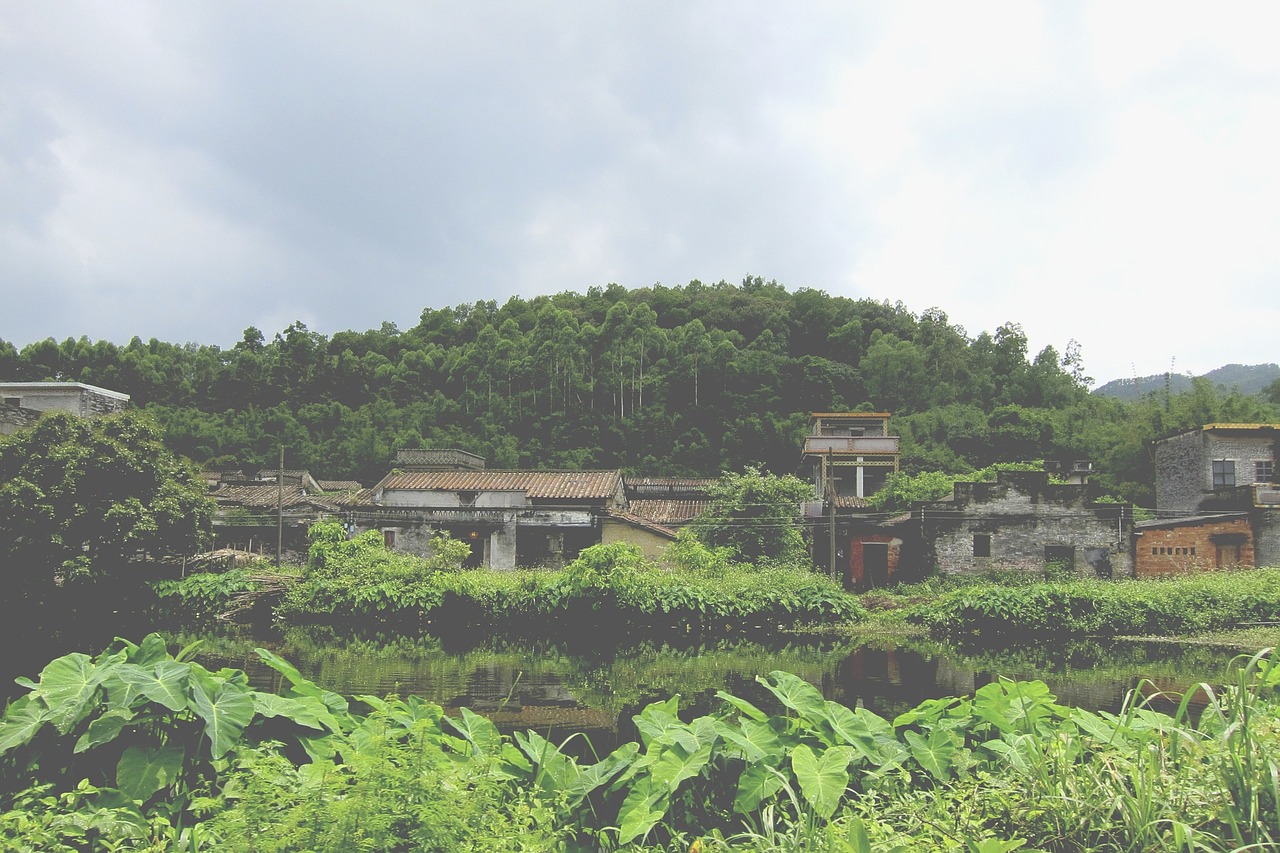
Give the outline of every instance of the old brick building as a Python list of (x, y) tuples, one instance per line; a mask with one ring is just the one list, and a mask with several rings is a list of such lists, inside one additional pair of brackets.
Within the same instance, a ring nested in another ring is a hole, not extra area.
[(1280, 424), (1214, 423), (1155, 442), (1157, 520), (1139, 524), (1134, 562), (1140, 576), (1241, 566), (1280, 566), (1280, 486), (1276, 486)]

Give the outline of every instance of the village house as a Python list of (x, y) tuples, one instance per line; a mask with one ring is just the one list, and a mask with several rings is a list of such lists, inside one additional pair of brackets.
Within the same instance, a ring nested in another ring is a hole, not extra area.
[(976, 574), (999, 570), (1034, 573), (1058, 572), (1083, 577), (1115, 578), (1132, 577), (1133, 512), (1128, 504), (1093, 502), (1088, 499), (1088, 482), (1053, 483), (1048, 471), (999, 471), (995, 482), (956, 482), (951, 498), (918, 504), (913, 510), (913, 526), (920, 530), (920, 561), (943, 574)]
[(395, 469), (369, 491), (367, 502), (349, 509), (347, 515), (352, 531), (380, 530), (388, 547), (415, 553), (429, 554), (431, 538), (443, 534), (471, 545), (472, 553), (467, 565), (506, 570), (527, 566), (562, 566), (591, 545), (614, 542), (637, 544), (645, 553), (654, 554), (674, 538), (674, 531), (628, 513), (624, 480), (620, 471), (539, 471), (486, 469), (482, 458), (460, 450), (400, 450)]
[(887, 514), (873, 510), (867, 500), (899, 466), (899, 439), (889, 431), (889, 413), (812, 413), (803, 452), (802, 470), (814, 484), (815, 500), (804, 505), (804, 515), (812, 537), (814, 562), (842, 579), (847, 587), (861, 591), (934, 574), (964, 574), (1006, 569), (1044, 574), (1050, 568), (1083, 576), (1126, 577), (1133, 575), (1132, 553), (1133, 515), (1128, 505), (1091, 502), (1088, 498), (1089, 463), (1073, 460), (1048, 462), (1045, 471), (1001, 472), (995, 482), (955, 484), (951, 497), (915, 505), (911, 511)]
[(226, 547), (265, 553), (274, 551), (278, 539), (283, 550), (305, 552), (307, 548), (307, 532), (311, 524), (323, 518), (340, 518), (359, 488), (327, 489), (307, 471), (264, 469), (250, 476), (240, 471), (204, 471), (203, 476), (209, 488), (208, 495), (215, 503), (214, 529), (215, 547)]
[(0, 434), (10, 434), (33, 425), (41, 415), (48, 412), (63, 411), (82, 417), (93, 417), (122, 411), (129, 406), (130, 395), (82, 383), (70, 382), (0, 382)]
[(668, 478), (656, 477), (636, 478), (628, 477), (624, 479), (629, 512), (639, 518), (667, 528), (678, 529), (687, 525), (707, 510), (711, 503), (709, 490), (717, 481), (713, 478)]
[(1276, 463), (1280, 444), (1280, 424), (1211, 423), (1155, 442), (1156, 502), (1157, 519), (1136, 525), (1135, 572), (1140, 577), (1235, 567), (1280, 566), (1280, 487), (1277, 483)]

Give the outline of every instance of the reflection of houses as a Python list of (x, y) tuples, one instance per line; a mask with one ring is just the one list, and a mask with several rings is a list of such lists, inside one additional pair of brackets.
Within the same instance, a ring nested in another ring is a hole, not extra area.
[(431, 537), (442, 534), (472, 544), (471, 564), (511, 570), (517, 566), (562, 565), (587, 547), (603, 542), (628, 541), (651, 553), (675, 535), (669, 530), (628, 513), (623, 477), (619, 471), (529, 471), (484, 469), (482, 458), (457, 450), (402, 450), (397, 457), (398, 468), (370, 490), (367, 503), (352, 508), (348, 516), (354, 529), (380, 529), (391, 548), (427, 554)]
[(91, 417), (118, 412), (128, 408), (130, 397), (126, 394), (82, 383), (64, 382), (10, 382), (0, 384), (0, 434), (10, 434), (30, 426), (44, 413), (58, 411), (71, 413), (83, 417)]
[(1140, 537), (1135, 547), (1135, 567), (1139, 577), (1236, 566), (1280, 566), (1280, 488), (1277, 484), (1276, 465), (1280, 443), (1280, 424), (1244, 424), (1214, 423), (1155, 442), (1157, 519), (1137, 525)]

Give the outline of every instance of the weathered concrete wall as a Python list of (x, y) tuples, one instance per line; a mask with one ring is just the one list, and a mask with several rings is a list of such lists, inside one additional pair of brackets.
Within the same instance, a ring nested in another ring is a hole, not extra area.
[[(1044, 573), (1048, 564), (1047, 548), (1059, 549), (1061, 554), (1070, 554), (1071, 567), (1079, 577), (1132, 577), (1133, 571), (1131, 551), (1132, 517), (1126, 505), (1086, 503), (1086, 486), (1049, 484), (1044, 472), (1001, 472), (996, 483), (956, 483), (953, 502), (933, 502), (920, 507), (923, 557), (943, 574), (977, 574), (996, 570)], [(989, 537), (989, 556), (976, 555), (975, 536)]]
[(83, 417), (92, 417), (114, 413), (126, 409), (129, 403), (129, 395), (80, 383), (0, 383), (0, 395), (6, 398), (19, 400), (19, 406), (44, 412), (63, 411)]
[(1182, 573), (1217, 569), (1222, 558), (1229, 567), (1236, 563), (1234, 542), (1239, 542), (1239, 565), (1252, 566), (1256, 563), (1251, 526), (1247, 516), (1216, 520), (1192, 519), (1180, 523), (1172, 522), (1141, 526), (1135, 539), (1135, 577), (1150, 578)]
[(602, 527), (601, 544), (623, 543), (637, 546), (647, 558), (656, 559), (670, 546), (672, 540), (633, 524), (615, 518), (604, 518)]
[(1262, 568), (1280, 568), (1280, 508), (1256, 508), (1252, 516), (1254, 531), (1254, 557), (1256, 566)]
[(1205, 492), (1212, 489), (1211, 467), (1205, 463), (1205, 434), (1199, 430), (1171, 437), (1157, 442), (1155, 447), (1156, 501), (1158, 511), (1168, 513), (1193, 513), (1197, 510)]

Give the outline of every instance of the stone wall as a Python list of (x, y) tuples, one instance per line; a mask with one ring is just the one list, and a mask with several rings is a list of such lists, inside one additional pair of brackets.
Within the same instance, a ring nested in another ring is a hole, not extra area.
[(1195, 513), (1205, 492), (1212, 488), (1211, 469), (1205, 462), (1205, 435), (1200, 429), (1158, 441), (1155, 446), (1156, 503), (1160, 513)]
[(1132, 577), (1132, 515), (1127, 505), (1087, 503), (1086, 486), (1049, 484), (1044, 472), (1001, 472), (996, 483), (956, 483), (953, 501), (924, 504), (920, 509), (923, 557), (942, 574), (976, 574), (999, 570), (1042, 574), (1052, 562), (1063, 562), (1079, 577)]
[(1254, 557), (1256, 566), (1262, 568), (1280, 568), (1280, 508), (1255, 508), (1252, 514), (1254, 533)]

